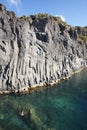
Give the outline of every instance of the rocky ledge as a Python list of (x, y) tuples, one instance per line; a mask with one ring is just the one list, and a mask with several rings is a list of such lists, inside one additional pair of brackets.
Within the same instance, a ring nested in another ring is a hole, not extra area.
[(25, 16), (21, 17), (17, 17), (15, 13), (10, 11), (7, 11), (5, 7), (1, 4), (0, 5), (0, 93), (7, 92), (5, 93), (13, 92), (17, 92), (26, 91), (34, 87), (47, 85), (52, 84), (61, 80), (69, 77), (74, 73), (87, 66), (87, 40), (86, 42), (87, 34), (87, 27), (81, 28), (83, 27), (72, 27), (66, 23), (64, 22), (58, 17), (51, 16), (47, 14), (42, 14), (32, 15), (28, 17)]

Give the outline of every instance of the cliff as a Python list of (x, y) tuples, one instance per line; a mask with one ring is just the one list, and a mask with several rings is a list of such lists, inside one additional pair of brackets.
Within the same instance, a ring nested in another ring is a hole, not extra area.
[(87, 41), (82, 39), (81, 35), (86, 37), (87, 33), (83, 34), (79, 31), (79, 27), (72, 27), (64, 22), (58, 17), (55, 17), (45, 14), (32, 15), (28, 17), (25, 16), (21, 17), (17, 17), (14, 12), (7, 11), (5, 7), (1, 4), (0, 5), (0, 90), (1, 92), (8, 91), (27, 90), (31, 87), (34, 87), (40, 85), (40, 86), (51, 83), (56, 82), (67, 77), (68, 77), (75, 72), (87, 66)]

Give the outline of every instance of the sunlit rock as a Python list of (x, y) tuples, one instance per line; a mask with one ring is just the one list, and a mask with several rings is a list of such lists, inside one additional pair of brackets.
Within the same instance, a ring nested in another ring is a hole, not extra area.
[(24, 16), (19, 18), (12, 12), (6, 11), (6, 8), (2, 5), (0, 3), (0, 91), (10, 91), (15, 92), (28, 91), (30, 87), (44, 86), (44, 85), (53, 83), (57, 82), (61, 79), (65, 79), (75, 72), (87, 66), (87, 44), (85, 44), (81, 39), (79, 42), (78, 34), (75, 28), (70, 26), (64, 22), (59, 19), (59, 18), (48, 15), (42, 14), (28, 17)]

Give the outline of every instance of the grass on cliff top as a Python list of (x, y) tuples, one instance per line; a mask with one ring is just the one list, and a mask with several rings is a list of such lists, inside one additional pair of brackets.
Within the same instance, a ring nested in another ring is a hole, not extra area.
[(46, 18), (54, 20), (58, 25), (60, 23), (65, 26), (70, 26), (68, 24), (61, 19), (62, 18), (58, 16), (54, 16), (44, 13), (40, 13), (38, 14), (27, 16), (24, 15), (19, 18), (24, 19), (25, 19), (25, 20), (29, 18), (30, 16), (33, 20), (38, 19), (42, 19)]
[(54, 16), (47, 14), (43, 13), (40, 13), (35, 15), (37, 18), (52, 18), (55, 22), (60, 23), (64, 25), (69, 25), (61, 19), (62, 18), (58, 16)]
[(77, 26), (74, 28), (76, 29), (78, 34), (81, 34), (87, 36), (87, 26), (83, 27)]
[(25, 20), (29, 18), (29, 16), (24, 15), (20, 17), (20, 19), (24, 19)]
[(79, 35), (79, 37), (85, 44), (87, 41), (87, 36), (81, 35)]
[(80, 40), (81, 40), (85, 43), (87, 43), (87, 26), (83, 27), (77, 26), (74, 28), (76, 29)]

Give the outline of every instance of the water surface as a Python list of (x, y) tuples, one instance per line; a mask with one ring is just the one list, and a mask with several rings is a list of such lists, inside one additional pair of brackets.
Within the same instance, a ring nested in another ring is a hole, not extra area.
[[(49, 89), (42, 89), (35, 91), (34, 92), (30, 94), (20, 95), (14, 95), (0, 96), (0, 130), (87, 130), (87, 70), (85, 70), (80, 73), (75, 75), (70, 79), (52, 87)], [(19, 115), (23, 112), (24, 115), (23, 116)]]

